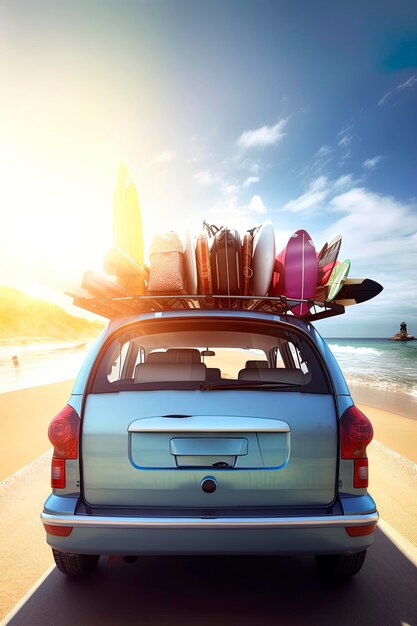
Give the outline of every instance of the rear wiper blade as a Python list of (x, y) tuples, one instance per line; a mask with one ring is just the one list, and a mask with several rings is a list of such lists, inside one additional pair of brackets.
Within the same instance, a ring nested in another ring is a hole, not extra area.
[(262, 388), (267, 390), (268, 389), (274, 389), (290, 387), (300, 387), (301, 385), (297, 383), (283, 382), (254, 381), (253, 381), (240, 382), (221, 384), (201, 384), (200, 387), (201, 390), (244, 389)]

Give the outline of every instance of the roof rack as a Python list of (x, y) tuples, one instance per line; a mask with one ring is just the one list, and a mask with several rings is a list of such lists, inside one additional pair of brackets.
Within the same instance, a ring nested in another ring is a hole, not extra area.
[(172, 295), (131, 295), (123, 297), (86, 298), (77, 296), (73, 298), (74, 305), (109, 319), (122, 315), (131, 315), (136, 313), (165, 311), (183, 309), (226, 309), (253, 311), (260, 311), (273, 314), (286, 315), (293, 315), (291, 309), (302, 303), (309, 304), (310, 310), (302, 319), (309, 321), (314, 321), (345, 313), (345, 307), (334, 303), (321, 302), (310, 299), (291, 299), (284, 296), (274, 297), (263, 296), (185, 295), (170, 294)]

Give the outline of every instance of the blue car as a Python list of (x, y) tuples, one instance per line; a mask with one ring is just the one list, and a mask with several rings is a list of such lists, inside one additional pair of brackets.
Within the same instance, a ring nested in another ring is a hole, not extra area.
[(51, 473), (52, 493), (46, 501), (41, 516), (58, 569), (69, 576), (92, 573), (102, 555), (121, 555), (129, 559), (146, 555), (243, 555), (313, 554), (322, 573), (335, 576), (351, 576), (360, 570), (372, 540), (379, 513), (368, 491), (368, 463), (366, 448), (374, 434), (369, 420), (355, 407), (343, 376), (328, 346), (310, 321), (259, 311), (197, 308), (136, 313), (111, 320), (87, 356), (67, 405), (50, 423), (49, 436), (54, 448)]

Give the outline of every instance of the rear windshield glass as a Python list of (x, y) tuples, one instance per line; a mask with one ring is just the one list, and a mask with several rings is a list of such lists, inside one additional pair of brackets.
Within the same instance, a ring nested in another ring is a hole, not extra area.
[(97, 393), (144, 389), (204, 389), (262, 388), (272, 390), (287, 389), (305, 392), (325, 393), (329, 391), (323, 366), (308, 336), (297, 330), (289, 330), (285, 325), (236, 322), (236, 320), (194, 320), (186, 319), (180, 322), (167, 320), (143, 323), (117, 334), (101, 356), (97, 372), (92, 388), (93, 393)]

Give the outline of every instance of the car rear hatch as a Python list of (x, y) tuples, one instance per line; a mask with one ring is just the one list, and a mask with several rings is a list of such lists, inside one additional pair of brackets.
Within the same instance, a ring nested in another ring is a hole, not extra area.
[[(178, 390), (132, 391), (88, 395), (84, 411), (81, 442), (83, 496), (88, 505), (100, 507), (213, 507), (272, 506), (299, 507), (328, 505), (334, 500), (337, 465), (337, 423), (333, 395), (244, 389), (240, 390)], [(217, 488), (209, 494), (204, 491), (201, 485), (205, 478), (214, 479)]]

